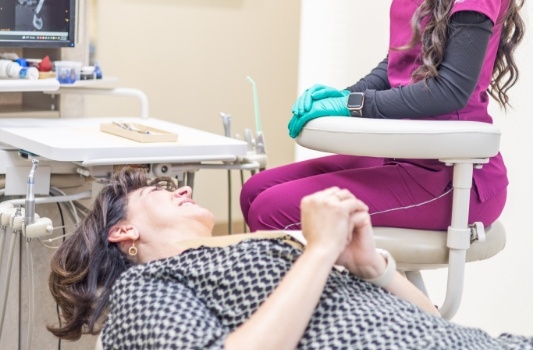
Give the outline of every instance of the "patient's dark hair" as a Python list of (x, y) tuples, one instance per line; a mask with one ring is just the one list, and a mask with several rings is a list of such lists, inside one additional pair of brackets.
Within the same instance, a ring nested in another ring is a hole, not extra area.
[(114, 174), (109, 184), (104, 187), (98, 195), (91, 210), (72, 235), (58, 249), (51, 260), (51, 273), (49, 277), (49, 288), (61, 311), (61, 322), (59, 326), (47, 326), (48, 330), (58, 337), (68, 340), (78, 340), (83, 333), (96, 334), (100, 331), (100, 322), (107, 305), (112, 285), (122, 272), (130, 267), (132, 263), (120, 250), (117, 244), (108, 241), (108, 231), (127, 216), (128, 195), (137, 189), (161, 183), (172, 187), (174, 183), (171, 178), (162, 177), (151, 180), (144, 169), (126, 167)]

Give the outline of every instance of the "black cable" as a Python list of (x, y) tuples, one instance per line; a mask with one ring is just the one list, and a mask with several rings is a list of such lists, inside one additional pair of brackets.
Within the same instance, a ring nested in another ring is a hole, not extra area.
[[(60, 328), (62, 325), (60, 314), (59, 304), (56, 303), (56, 312), (58, 316), (59, 326)], [(58, 350), (61, 350), (61, 338), (58, 338)]]
[[(66, 238), (66, 231), (64, 217), (63, 212), (61, 206), (59, 202), (56, 203), (59, 212), (62, 229), (63, 237), (62, 241), (64, 242)], [(59, 323), (60, 328), (62, 323), (61, 320), (59, 304), (56, 303), (56, 311)], [(58, 338), (58, 350), (61, 350), (61, 338)], [(53, 196), (53, 193), (49, 195)]]
[(230, 236), (233, 232), (232, 227), (232, 183), (231, 170), (227, 170), (228, 190), (228, 233)]
[[(245, 181), (244, 180), (244, 172), (241, 168), (240, 172), (241, 188), (241, 190), (243, 186)], [(246, 222), (243, 218), (243, 232), (246, 233), (247, 233), (247, 227)]]

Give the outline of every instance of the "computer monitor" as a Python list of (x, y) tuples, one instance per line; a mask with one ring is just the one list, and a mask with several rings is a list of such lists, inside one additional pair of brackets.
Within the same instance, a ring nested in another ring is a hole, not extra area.
[(76, 42), (75, 37), (76, 29), (76, 0), (0, 0), (0, 47), (45, 48), (74, 47)]

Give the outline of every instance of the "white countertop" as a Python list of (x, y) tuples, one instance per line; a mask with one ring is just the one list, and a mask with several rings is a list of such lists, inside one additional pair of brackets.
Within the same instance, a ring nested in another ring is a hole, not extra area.
[[(67, 118), (55, 119), (33, 118), (0, 118), (0, 142), (11, 147), (24, 150), (50, 160), (61, 161), (80, 162), (84, 165), (99, 165), (162, 162), (173, 162), (180, 163), (210, 161), (232, 161), (247, 154), (247, 146), (245, 142), (154, 118), (145, 119), (130, 117), (112, 117), (108, 118)], [(177, 134), (177, 142), (164, 142), (142, 143), (100, 131), (100, 124), (115, 122), (141, 124)]]
[(27, 91), (57, 91), (60, 87), (58, 80), (54, 78), (55, 79), (37, 79), (33, 80), (25, 79), (0, 79), (0, 92), (13, 92), (18, 91), (22, 92)]

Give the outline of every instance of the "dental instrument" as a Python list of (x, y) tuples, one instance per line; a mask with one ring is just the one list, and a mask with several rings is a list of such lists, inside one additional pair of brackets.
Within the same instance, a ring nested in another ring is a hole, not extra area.
[[(256, 128), (256, 138), (252, 142), (254, 146), (254, 151), (248, 155), (249, 159), (252, 159), (260, 164), (258, 170), (261, 171), (266, 169), (266, 147), (264, 135), (262, 130), (260, 113), (259, 112), (259, 103), (257, 90), (257, 86), (254, 80), (249, 76), (247, 76), (247, 79), (250, 83), (252, 87), (253, 93), (254, 105), (254, 109)], [(256, 173), (253, 171), (252, 175)]]
[(136, 132), (142, 134), (150, 134), (150, 131), (148, 130), (142, 130), (136, 127), (130, 123), (117, 122), (113, 121), (113, 124), (120, 127), (121, 128), (130, 131)]
[[(254, 105), (254, 110), (256, 125), (256, 131), (255, 150), (256, 154), (261, 155), (266, 155), (266, 147), (265, 142), (264, 135), (262, 130), (261, 121), (259, 110), (259, 103), (256, 82), (249, 76), (247, 76), (247, 80), (251, 83), (253, 91)], [(266, 167), (266, 159), (260, 159), (261, 166), (260, 170), (264, 170)], [(258, 158), (263, 158), (262, 156)]]
[[(232, 234), (232, 210), (231, 206), (232, 200), (232, 180), (231, 171), (229, 168), (227, 171), (228, 195), (228, 234)], [(226, 114), (223, 112), (219, 112), (223, 122), (224, 131), (224, 135), (229, 138), (231, 138), (231, 122), (232, 120), (231, 115)]]
[(262, 132), (261, 120), (259, 110), (259, 106), (257, 88), (255, 81), (249, 76), (245, 77), (250, 83), (252, 86), (253, 95), (254, 107), (254, 111), (256, 127), (256, 133), (258, 134)]
[(25, 225), (30, 225), (34, 223), (35, 209), (35, 203), (34, 186), (35, 180), (34, 178), (36, 169), (37, 169), (39, 162), (37, 159), (32, 159), (32, 167), (29, 174), (27, 182), (27, 190), (25, 202)]

